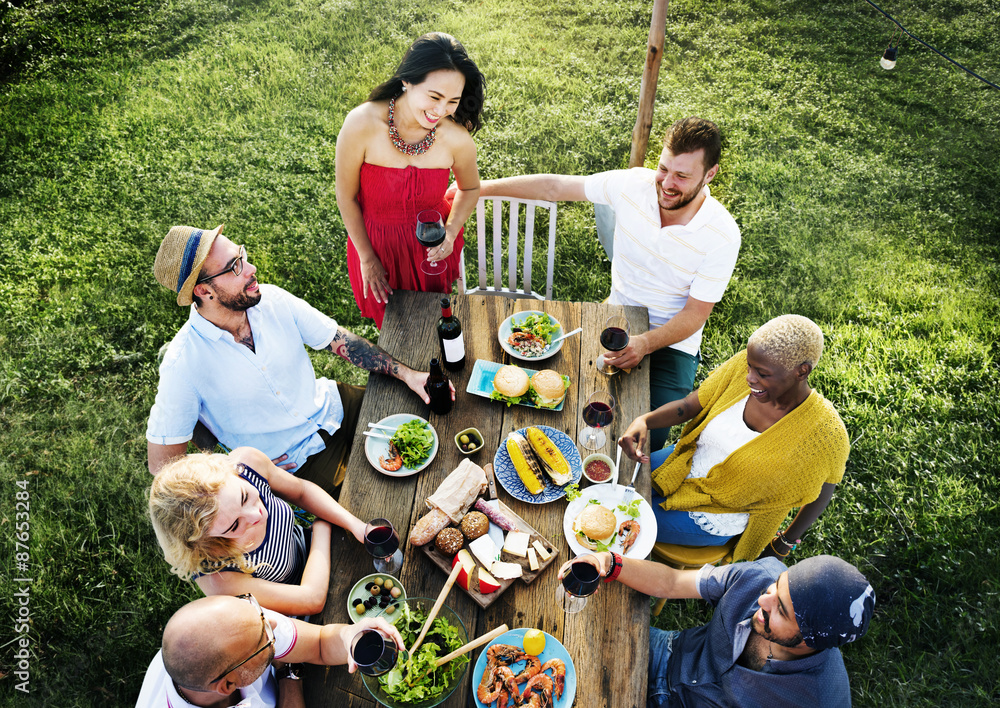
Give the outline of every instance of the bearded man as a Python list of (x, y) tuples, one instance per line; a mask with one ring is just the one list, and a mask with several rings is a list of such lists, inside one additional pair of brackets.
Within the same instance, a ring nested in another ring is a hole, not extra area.
[[(640, 167), (581, 176), (548, 174), (526, 175), (481, 182), (480, 197), (507, 197), (554, 201), (589, 201), (595, 204), (599, 234), (613, 266), (609, 303), (647, 307), (650, 331), (632, 335), (626, 349), (605, 354), (605, 361), (619, 368), (633, 368), (649, 355), (652, 409), (684, 397), (693, 389), (703, 328), (716, 302), (721, 300), (734, 269), (741, 242), (740, 229), (725, 207), (710, 195), (709, 184), (718, 172), (721, 152), (721, 133), (714, 123), (694, 116), (676, 121), (666, 132), (656, 170)], [(652, 449), (660, 449), (667, 438), (668, 428), (651, 433)]]
[(280, 287), (258, 283), (256, 267), (249, 261), (245, 248), (222, 235), (223, 225), (210, 230), (175, 225), (161, 243), (154, 264), (154, 274), (159, 283), (176, 294), (177, 305), (190, 307), (189, 318), (164, 351), (157, 394), (149, 418), (146, 432), (149, 470), (154, 476), (167, 461), (184, 453), (193, 436), (199, 447), (213, 447), (216, 441), (226, 448), (251, 447), (263, 451), (276, 464), (334, 494), (343, 480), (365, 388), (318, 378), (305, 348), (325, 349), (364, 370), (397, 378), (426, 403), (430, 401), (424, 387), (428, 374), (406, 366), (375, 345), (338, 325), (334, 320)]

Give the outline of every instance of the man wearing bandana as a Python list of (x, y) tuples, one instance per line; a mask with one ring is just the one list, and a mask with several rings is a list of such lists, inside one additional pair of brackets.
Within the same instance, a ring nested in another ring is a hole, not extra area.
[(655, 562), (629, 559), (607, 552), (575, 559), (596, 565), (608, 581), (617, 580), (647, 595), (676, 599), (703, 598), (716, 608), (709, 624), (681, 631), (667, 631), (651, 628), (647, 708), (713, 706), (776, 708), (783, 706), (851, 706), (850, 686), (839, 647), (865, 635), (875, 606), (874, 589), (856, 567), (834, 556), (814, 556), (789, 567), (774, 558), (717, 567), (707, 565), (699, 570), (677, 570)]

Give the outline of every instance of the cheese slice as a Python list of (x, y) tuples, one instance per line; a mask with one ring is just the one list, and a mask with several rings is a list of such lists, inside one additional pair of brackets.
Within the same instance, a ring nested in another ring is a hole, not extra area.
[(527, 548), (527, 555), (529, 562), (529, 567), (531, 571), (536, 571), (540, 568), (536, 553), (534, 548)]
[(532, 544), (533, 548), (537, 551), (538, 555), (543, 561), (548, 560), (551, 555), (540, 542), (537, 538)]
[(527, 533), (519, 531), (510, 531), (507, 535), (503, 550), (521, 558), (526, 557), (530, 535)]
[(500, 560), (500, 551), (492, 540), (487, 534), (476, 539), (469, 544), (469, 549), (486, 569), (491, 568), (494, 562)]
[(519, 563), (514, 563), (495, 561), (490, 569), (493, 576), (500, 579), (511, 579), (521, 577), (523, 568)]

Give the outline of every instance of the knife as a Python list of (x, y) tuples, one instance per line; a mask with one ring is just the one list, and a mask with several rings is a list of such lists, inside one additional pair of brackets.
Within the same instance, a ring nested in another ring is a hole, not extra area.
[[(483, 468), (487, 478), (489, 499), (484, 502), (499, 512), (500, 511), (496, 488), (494, 468), (492, 463), (487, 463)], [(503, 547), (505, 539), (503, 530), (490, 520), (488, 534), (498, 549)]]

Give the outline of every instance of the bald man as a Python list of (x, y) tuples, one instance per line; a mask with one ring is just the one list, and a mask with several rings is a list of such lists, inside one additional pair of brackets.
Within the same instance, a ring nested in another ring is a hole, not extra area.
[(146, 673), (137, 703), (137, 708), (166, 708), (240, 706), (293, 708), (304, 705), (300, 681), (293, 672), (275, 673), (271, 662), (347, 665), (352, 674), (357, 667), (349, 655), (353, 637), (365, 629), (378, 628), (393, 639), (399, 649), (403, 649), (402, 638), (393, 626), (380, 619), (365, 619), (354, 625), (333, 624), (324, 626), (313, 625), (261, 608), (252, 595), (206, 597), (187, 604), (173, 615), (164, 630), (161, 649), (153, 659)]

